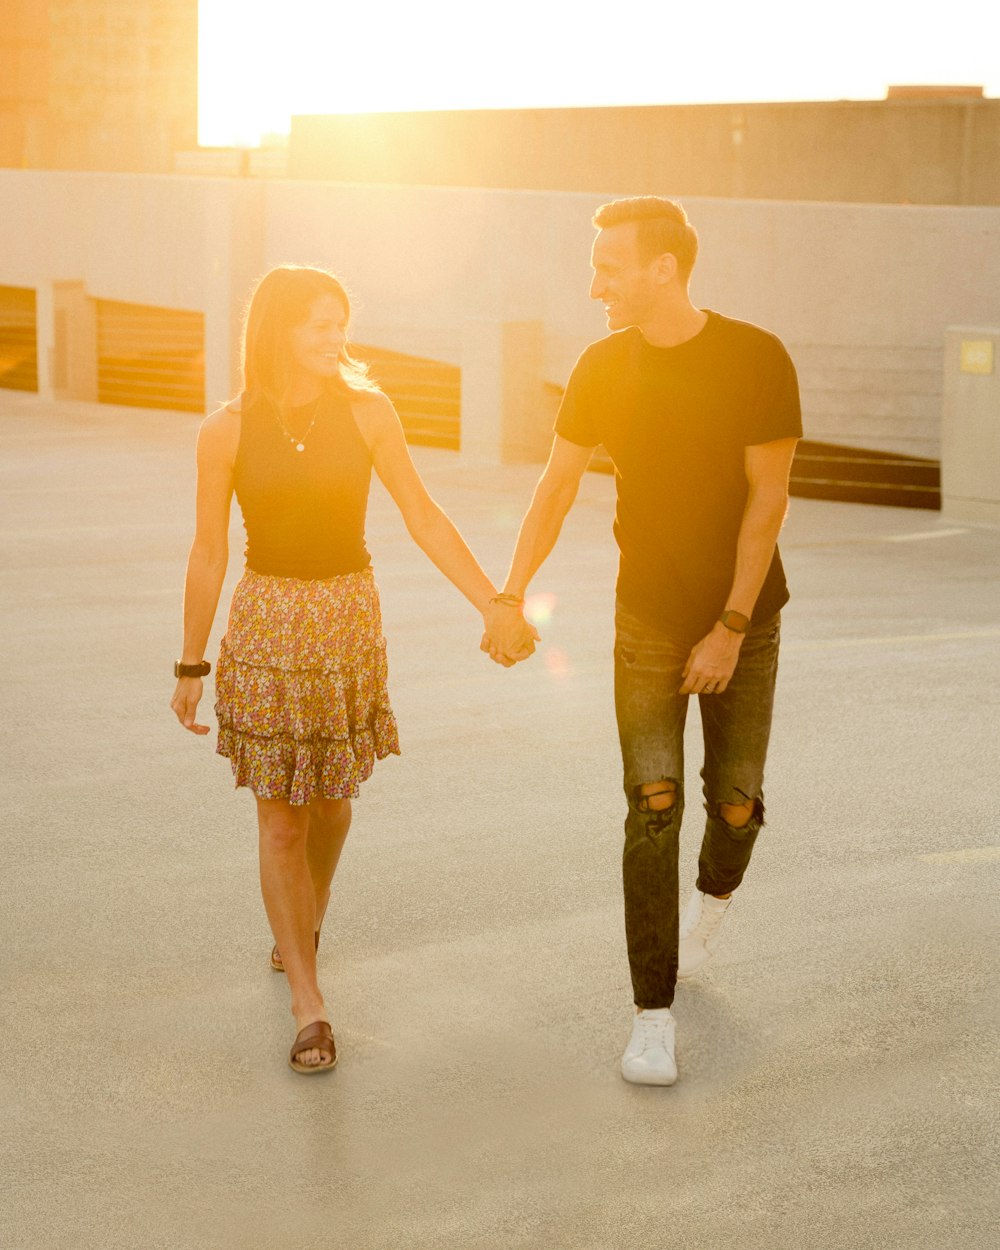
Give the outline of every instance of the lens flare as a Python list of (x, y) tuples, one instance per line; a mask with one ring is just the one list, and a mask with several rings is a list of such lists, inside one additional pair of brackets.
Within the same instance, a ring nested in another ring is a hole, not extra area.
[(565, 652), (558, 648), (554, 648), (543, 651), (545, 666), (551, 675), (561, 680), (571, 675), (572, 668)]
[(530, 596), (525, 599), (524, 614), (527, 619), (539, 629), (550, 622), (553, 617), (557, 598), (554, 594), (546, 592)]

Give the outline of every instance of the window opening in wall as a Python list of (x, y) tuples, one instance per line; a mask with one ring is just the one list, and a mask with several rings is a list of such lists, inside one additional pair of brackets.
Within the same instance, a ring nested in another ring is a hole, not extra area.
[(355, 357), (369, 364), (371, 375), (394, 404), (409, 443), (458, 450), (460, 445), (460, 408), (461, 372), (458, 367), (434, 360), (387, 350), (372, 346), (352, 343), (349, 348)]
[(205, 406), (205, 343), (204, 314), (196, 312), (108, 300), (96, 300), (98, 351), (98, 398), (100, 402), (140, 407), (186, 411), (203, 411)]
[(32, 392), (38, 392), (36, 294), (34, 289), (0, 285), (0, 388)]

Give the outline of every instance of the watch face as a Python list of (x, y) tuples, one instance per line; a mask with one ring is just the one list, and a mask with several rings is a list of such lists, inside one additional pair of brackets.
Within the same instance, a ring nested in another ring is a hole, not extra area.
[(743, 614), (733, 610), (726, 610), (722, 615), (720, 619), (726, 627), (735, 632), (746, 633), (750, 626), (750, 619)]

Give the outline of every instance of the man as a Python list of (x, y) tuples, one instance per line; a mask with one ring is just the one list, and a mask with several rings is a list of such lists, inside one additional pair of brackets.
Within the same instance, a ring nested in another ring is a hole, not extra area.
[[(626, 1081), (665, 1086), (676, 1081), (672, 1005), (677, 977), (695, 974), (713, 950), (733, 892), (741, 884), (764, 813), (762, 784), (777, 662), (780, 610), (789, 597), (776, 542), (787, 510), (789, 469), (802, 425), (795, 368), (779, 339), (760, 328), (693, 305), (688, 288), (698, 237), (679, 204), (653, 196), (606, 203), (596, 214), (590, 296), (605, 303), (609, 335), (585, 349), (574, 367), (557, 418), (553, 448), (521, 527), (503, 595), (492, 606), (482, 647), (503, 664), (518, 658), (522, 603), (530, 580), (553, 547), (595, 446), (604, 444), (616, 468), (617, 504), (614, 531), (620, 550), (616, 611), (615, 696), (627, 805), (623, 867), (626, 934), (636, 1013), (621, 1068)], [(703, 775), (707, 817), (696, 888), (678, 924), (678, 839), (684, 802), (683, 729), (689, 696), (699, 696), (705, 748)]]

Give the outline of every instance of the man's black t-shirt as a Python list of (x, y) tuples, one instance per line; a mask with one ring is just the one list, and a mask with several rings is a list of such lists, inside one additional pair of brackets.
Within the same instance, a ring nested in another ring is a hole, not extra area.
[[(725, 606), (735, 570), (737, 538), (748, 493), (743, 457), (746, 446), (802, 435), (798, 386), (794, 367), (780, 339), (761, 328), (708, 311), (707, 323), (695, 337), (673, 348), (651, 347), (636, 327), (620, 331), (587, 347), (574, 367), (555, 423), (558, 435), (585, 448), (604, 444), (616, 468), (617, 506), (614, 530), (620, 551), (618, 598), (637, 618), (691, 644), (707, 634)], [(767, 620), (789, 600), (784, 570), (776, 550), (753, 612), (754, 620)]]

